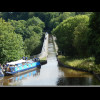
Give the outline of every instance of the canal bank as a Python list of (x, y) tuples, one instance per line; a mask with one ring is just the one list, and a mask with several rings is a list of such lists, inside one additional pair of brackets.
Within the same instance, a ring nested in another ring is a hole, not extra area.
[(86, 72), (91, 73), (93, 75), (100, 81), (100, 74), (95, 73), (94, 71), (90, 71), (83, 68), (79, 68), (70, 66), (63, 64), (63, 62), (61, 62), (58, 58), (57, 56), (57, 59), (58, 63), (61, 67), (62, 66), (66, 68), (69, 68), (74, 70)]
[(33, 59), (35, 57), (39, 58), (40, 60), (41, 65), (43, 65), (47, 63), (48, 50), (48, 43), (49, 39), (49, 35), (46, 31), (44, 38), (44, 40), (42, 48), (40, 53), (29, 57), (31, 58), (29, 59)]
[(12, 76), (2, 77), (4, 78), (0, 80), (0, 84), (1, 84), (0, 86), (29, 86), (29, 87), (32, 86), (32, 87), (37, 86), (49, 86), (47, 87), (52, 86), (52, 87), (55, 86), (96, 86), (100, 85), (100, 83), (94, 76), (89, 73), (81, 71), (75, 70), (68, 68), (62, 67), (64, 66), (59, 65), (57, 60), (54, 44), (52, 39), (52, 35), (51, 37), (50, 35), (48, 45), (48, 49), (47, 64), (42, 65), (40, 69), (37, 69), (37, 67), (34, 71), (26, 72), (28, 73), (24, 73), (21, 75), (16, 76)]
[[(64, 65), (58, 58), (58, 47), (56, 43), (56, 37), (52, 36), (50, 37), (52, 37), (52, 41), (54, 46), (54, 50), (55, 52), (58, 65), (58, 68), (62, 70), (64, 70), (62, 71), (66, 73), (64, 73), (65, 75), (64, 76), (59, 78), (58, 81), (57, 85), (72, 85), (70, 86), (75, 85), (80, 85), (78, 86), (83, 85), (95, 85), (100, 84), (100, 82), (97, 80), (96, 80), (94, 76), (91, 75), (95, 74), (96, 75), (94, 72), (86, 70), (87, 69), (82, 69), (76, 68), (69, 66)], [(72, 81), (71, 83), (69, 82)], [(91, 79), (91, 83), (90, 81)], [(94, 81), (95, 79), (95, 83)], [(67, 80), (69, 81), (66, 81)], [(86, 81), (87, 80), (89, 81)]]
[[(77, 67), (70, 66), (66, 64), (63, 64), (65, 63), (61, 61), (58, 56), (59, 56), (58, 53), (58, 47), (56, 43), (56, 37), (52, 36), (53, 40), (54, 47), (56, 52), (57, 60), (59, 65), (65, 67), (65, 68), (69, 68), (75, 70), (86, 72), (93, 74), (100, 82), (100, 74), (99, 74), (92, 70), (84, 68), (85, 67), (81, 68), (80, 68), (76, 66)], [(67, 60), (67, 59), (66, 58), (66, 60)], [(91, 64), (90, 63), (90, 65), (91, 65)]]

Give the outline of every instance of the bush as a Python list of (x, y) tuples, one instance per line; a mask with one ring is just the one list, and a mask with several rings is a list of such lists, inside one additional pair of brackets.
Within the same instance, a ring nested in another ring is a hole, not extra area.
[(90, 17), (90, 22), (89, 26), (91, 30), (90, 34), (89, 35), (89, 42), (91, 54), (92, 55), (96, 56), (95, 57), (95, 62), (96, 64), (100, 64), (100, 12), (94, 12)]
[(8, 61), (12, 61), (20, 59), (23, 55), (24, 56), (23, 41), (22, 36), (18, 34), (15, 33), (14, 28), (9, 22), (6, 22), (2, 19), (0, 19), (0, 63), (6, 63)]
[[(63, 54), (70, 56), (74, 56), (78, 54), (82, 54), (83, 53), (82, 49), (85, 48), (87, 49), (87, 35), (89, 31), (88, 26), (87, 26), (89, 21), (89, 17), (86, 15), (78, 15), (74, 17), (71, 17), (65, 20), (61, 23), (55, 28), (53, 29), (52, 34), (54, 34), (57, 38), (57, 43), (59, 47), (59, 50), (63, 52), (65, 53)], [(83, 48), (80, 48), (81, 45), (83, 45)], [(80, 41), (81, 39), (81, 43)]]

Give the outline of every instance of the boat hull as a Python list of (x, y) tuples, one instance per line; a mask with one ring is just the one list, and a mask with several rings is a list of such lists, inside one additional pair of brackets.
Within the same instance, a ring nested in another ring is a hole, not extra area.
[[(33, 63), (30, 65), (29, 63), (27, 66), (29, 67), (26, 67), (22, 69), (22, 66), (19, 66), (19, 71), (18, 69), (17, 71), (18, 67), (14, 68), (16, 69), (12, 68), (15, 70), (8, 72), (10, 71), (6, 71), (5, 74), (5, 76), (12, 75), (23, 72), (25, 72), (32, 69), (37, 68), (41, 68), (41, 66), (40, 62), (37, 62)], [(24, 66), (25, 66), (25, 65), (24, 64)], [(30, 66), (28, 66), (28, 65), (29, 65)], [(32, 65), (33, 65), (33, 66), (32, 67)]]

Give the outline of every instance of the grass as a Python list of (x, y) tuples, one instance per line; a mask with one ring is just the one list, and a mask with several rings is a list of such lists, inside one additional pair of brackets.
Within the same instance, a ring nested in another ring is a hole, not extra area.
[(47, 57), (43, 57), (45, 58), (41, 58), (40, 60), (41, 64), (42, 62), (46, 62), (47, 61)]
[(82, 58), (70, 58), (66, 56), (59, 55), (58, 58), (64, 65), (66, 65), (79, 68), (84, 69), (88, 71), (93, 71), (98, 74), (100, 74), (100, 64), (98, 65), (97, 65), (94, 63), (95, 59), (94, 57)]

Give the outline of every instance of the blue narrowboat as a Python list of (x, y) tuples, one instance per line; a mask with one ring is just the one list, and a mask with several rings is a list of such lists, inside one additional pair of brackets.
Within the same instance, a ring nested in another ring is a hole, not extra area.
[(24, 60), (18, 60), (18, 61), (7, 63), (8, 66), (5, 70), (4, 74), (7, 75), (11, 75), (21, 72), (29, 70), (37, 67), (38, 68), (42, 67), (41, 66), (40, 61)]

